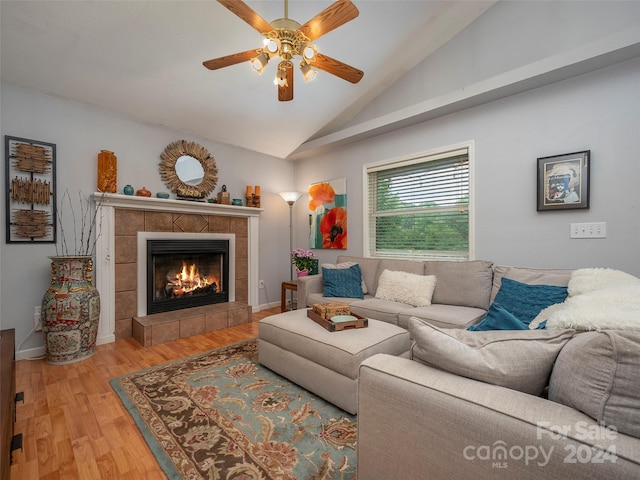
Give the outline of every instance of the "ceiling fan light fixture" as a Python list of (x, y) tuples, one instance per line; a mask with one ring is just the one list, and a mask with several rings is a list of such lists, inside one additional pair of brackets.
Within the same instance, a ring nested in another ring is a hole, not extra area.
[(276, 76), (274, 80), (274, 84), (281, 87), (287, 87), (288, 85), (286, 67), (282, 68), (284, 67), (279, 66)]
[(303, 56), (305, 62), (307, 63), (311, 63), (315, 61), (316, 59), (317, 52), (317, 48), (313, 45), (305, 45), (302, 51), (302, 58)]
[(264, 68), (268, 63), (270, 58), (265, 52), (261, 52), (258, 56), (252, 59), (251, 60), (251, 64), (254, 69), (255, 70), (259, 73), (263, 73), (262, 72)]
[(310, 81), (314, 79), (317, 73), (317, 71), (312, 68), (311, 67), (308, 63), (307, 63), (303, 61), (300, 64), (300, 69), (306, 82)]
[(279, 56), (280, 60), (274, 82), (278, 87), (278, 101), (289, 101), (293, 99), (294, 74), (293, 69), (294, 58), (301, 57), (300, 68), (306, 82), (313, 79), (317, 75), (317, 70), (321, 70), (354, 84), (362, 79), (364, 72), (345, 63), (320, 53), (312, 43), (322, 36), (352, 20), (360, 14), (352, 0), (335, 0), (326, 8), (303, 24), (288, 17), (288, 0), (284, 0), (284, 17), (268, 22), (243, 0), (216, 0), (222, 5), (253, 28), (263, 36), (263, 48), (252, 49), (202, 62), (204, 67), (210, 70), (215, 70), (243, 62), (250, 61), (253, 69), (261, 74), (271, 58)]
[(266, 53), (271, 57), (277, 55), (280, 49), (280, 42), (278, 39), (272, 38), (265, 38), (264, 41), (264, 45)]

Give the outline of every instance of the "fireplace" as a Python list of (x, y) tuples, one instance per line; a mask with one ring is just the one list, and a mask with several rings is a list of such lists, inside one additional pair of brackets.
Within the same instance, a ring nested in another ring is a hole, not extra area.
[(235, 302), (235, 234), (156, 232), (138, 232), (138, 316), (142, 316), (219, 303)]
[(230, 295), (229, 240), (221, 239), (198, 240), (194, 239), (156, 239), (146, 241), (146, 294), (147, 314), (159, 313), (229, 301)]

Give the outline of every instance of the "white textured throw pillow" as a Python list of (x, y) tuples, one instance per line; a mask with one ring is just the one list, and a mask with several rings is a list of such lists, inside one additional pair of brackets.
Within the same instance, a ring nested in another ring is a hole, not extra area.
[(538, 315), (530, 324), (529, 329), (536, 329), (541, 322), (547, 320), (546, 329), (557, 329), (572, 328), (578, 330), (597, 330), (612, 329), (640, 331), (640, 279), (624, 272), (611, 269), (598, 268), (576, 269), (572, 274), (568, 284), (569, 297), (562, 303), (553, 305), (541, 311)]
[[(336, 264), (323, 263), (320, 268), (339, 269), (347, 269), (354, 265), (358, 265), (358, 262), (344, 262)], [(363, 277), (361, 283), (362, 293), (367, 295), (368, 290)]]
[(431, 305), (431, 301), (436, 284), (436, 277), (432, 275), (427, 276), (414, 274), (406, 272), (387, 270), (385, 269), (380, 276), (378, 281), (378, 285), (375, 297), (379, 299), (388, 300), (420, 307)]
[(623, 287), (632, 285), (636, 285), (640, 286), (640, 279), (632, 275), (622, 271), (608, 268), (585, 268), (575, 270), (572, 274), (568, 286), (568, 291), (569, 297), (601, 290), (606, 288)]

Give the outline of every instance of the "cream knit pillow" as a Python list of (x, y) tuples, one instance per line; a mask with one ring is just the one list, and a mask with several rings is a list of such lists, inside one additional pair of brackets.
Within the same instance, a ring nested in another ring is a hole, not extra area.
[(432, 275), (428, 276), (415, 274), (399, 271), (394, 271), (385, 269), (379, 277), (378, 284), (375, 297), (379, 299), (388, 300), (411, 305), (416, 307), (431, 306), (431, 301), (436, 284), (436, 277)]

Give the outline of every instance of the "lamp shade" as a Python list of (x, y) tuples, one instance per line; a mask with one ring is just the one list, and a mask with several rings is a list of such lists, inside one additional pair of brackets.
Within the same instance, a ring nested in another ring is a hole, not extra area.
[(252, 67), (259, 73), (262, 73), (263, 68), (266, 66), (269, 61), (270, 57), (264, 52), (262, 52), (256, 57), (252, 59), (251, 60)]
[(302, 194), (302, 192), (290, 191), (286, 192), (280, 192), (279, 194), (283, 199), (285, 201), (288, 203), (292, 204), (296, 202), (300, 197)]
[(302, 71), (305, 81), (310, 81), (314, 79), (316, 75), (316, 71), (309, 66), (310, 65), (304, 62), (301, 62), (300, 65), (301, 73)]

